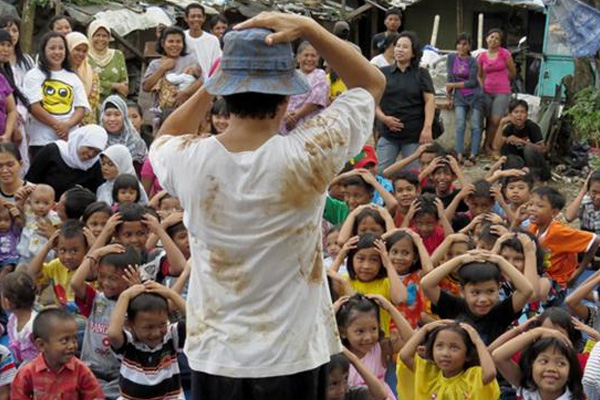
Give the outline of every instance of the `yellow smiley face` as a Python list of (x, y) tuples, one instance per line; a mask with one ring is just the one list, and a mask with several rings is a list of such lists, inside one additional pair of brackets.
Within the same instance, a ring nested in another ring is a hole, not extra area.
[(73, 88), (69, 85), (61, 81), (49, 79), (43, 82), (42, 86), (43, 98), (41, 103), (43, 108), (51, 114), (56, 115), (64, 115), (70, 113), (73, 107)]

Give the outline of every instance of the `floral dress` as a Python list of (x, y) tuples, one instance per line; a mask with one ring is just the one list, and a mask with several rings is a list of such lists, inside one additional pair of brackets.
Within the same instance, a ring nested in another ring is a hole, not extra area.
[(93, 58), (89, 57), (88, 60), (91, 67), (99, 75), (100, 89), (100, 98), (99, 103), (103, 103), (104, 99), (113, 93), (112, 84), (124, 82), (128, 81), (128, 74), (124, 54), (119, 50), (115, 50), (114, 56), (106, 66), (102, 67), (97, 64)]

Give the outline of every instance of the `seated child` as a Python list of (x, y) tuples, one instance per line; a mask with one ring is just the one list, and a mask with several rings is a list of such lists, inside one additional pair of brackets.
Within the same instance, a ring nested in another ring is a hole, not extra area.
[[(407, 157), (397, 161), (383, 171), (383, 176), (391, 179), (397, 172), (406, 171), (408, 166), (414, 165), (415, 161), (419, 160), (419, 168), (407, 171), (418, 175), (427, 168), (434, 158), (446, 155), (446, 151), (442, 146), (435, 142), (432, 143), (420, 145), (416, 151)], [(423, 187), (427, 181), (427, 176), (420, 182)]]
[(183, 211), (181, 204), (178, 198), (174, 197), (163, 191), (159, 198), (156, 202), (156, 206), (154, 207), (161, 218), (162, 219), (166, 218), (173, 213), (178, 213)]
[[(122, 364), (110, 350), (110, 341), (107, 335), (110, 319), (116, 306), (119, 295), (130, 286), (126, 277), (135, 275), (132, 266), (141, 264), (141, 256), (133, 247), (114, 244), (94, 250), (88, 254), (73, 276), (71, 282), (71, 286), (75, 294), (77, 304), (82, 314), (88, 318), (81, 353), (81, 358), (89, 367), (98, 379), (106, 398), (115, 399), (119, 396), (119, 371)], [(97, 273), (98, 290), (86, 282), (95, 266)]]
[(143, 205), (147, 203), (147, 198), (145, 203), (142, 194), (145, 193), (141, 184), (135, 175), (127, 174), (121, 174), (115, 179), (112, 191), (112, 201), (113, 199), (112, 207), (115, 211), (124, 205), (137, 204)]
[[(388, 192), (393, 192), (393, 186), (390, 181), (378, 173), (378, 159), (374, 148), (370, 145), (365, 145), (362, 150), (361, 153), (349, 161), (353, 166), (354, 169), (364, 169), (370, 172), (381, 186)], [(372, 196), (371, 203), (381, 206), (385, 205), (384, 199), (381, 196), (378, 191), (375, 191)]]
[(6, 275), (1, 283), (1, 290), (2, 308), (10, 313), (7, 326), (9, 341), (8, 346), (15, 358), (15, 364), (18, 365), (32, 361), (39, 353), (37, 346), (35, 344), (32, 332), (33, 322), (37, 314), (33, 307), (36, 296), (36, 288), (31, 278), (26, 274), (22, 272), (13, 272)]
[[(477, 216), (483, 214), (490, 213), (495, 203), (494, 192), (490, 183), (483, 179), (480, 179), (470, 185), (466, 185), (454, 198), (450, 205), (446, 209), (445, 214), (447, 219), (452, 222), (452, 227), (457, 230), (461, 229)], [(468, 211), (464, 212), (456, 212), (463, 201), (468, 206)]]
[(81, 218), (86, 228), (97, 238), (103, 230), (109, 219), (113, 214), (111, 207), (104, 201), (99, 201), (91, 204), (86, 208)]
[[(113, 189), (116, 179), (121, 175), (125, 174), (134, 175), (136, 174), (131, 155), (127, 147), (121, 144), (116, 144), (109, 147), (102, 152), (100, 156), (102, 173), (105, 183), (99, 186), (96, 192), (97, 200), (104, 202), (111, 206), (114, 204)], [(140, 190), (140, 200), (141, 204), (148, 204), (148, 196), (139, 182)]]
[[(547, 269), (550, 277), (564, 287), (570, 282), (574, 282), (585, 267), (592, 259), (600, 243), (600, 239), (594, 233), (577, 230), (562, 224), (555, 219), (565, 205), (565, 197), (555, 189), (550, 187), (540, 187), (534, 191), (532, 202), (533, 223), (529, 229), (538, 237), (539, 244), (550, 252), (551, 266)], [(578, 269), (577, 267), (577, 253), (586, 253)]]
[[(436, 267), (450, 260), (467, 253), (469, 251), (474, 249), (474, 244), (470, 237), (463, 233), (454, 233), (454, 234), (447, 236), (442, 243), (431, 256), (431, 262), (434, 267)], [(456, 272), (452, 272), (441, 281), (439, 285), (441, 289), (446, 291), (455, 296), (461, 296), (461, 291), (460, 282)]]
[[(484, 343), (489, 344), (505, 331), (521, 313), (523, 308), (533, 294), (532, 284), (513, 266), (500, 256), (480, 250), (476, 250), (450, 260), (432, 271), (421, 280), (421, 286), (425, 294), (432, 301), (432, 312), (438, 315), (443, 319), (453, 319), (462, 316), (473, 322)], [(457, 269), (463, 297), (457, 297), (442, 290), (439, 286), (443, 279)], [(499, 295), (501, 273), (511, 280), (515, 287), (515, 292), (504, 300), (500, 302)]]
[[(51, 285), (54, 296), (53, 303), (60, 307), (65, 307), (72, 312), (79, 312), (75, 303), (75, 296), (70, 284), (72, 278), (77, 268), (81, 265), (88, 249), (88, 245), (83, 224), (77, 220), (67, 220), (62, 225), (53, 235), (27, 267), (26, 271), (36, 284), (42, 287)], [(44, 262), (48, 253), (56, 247), (57, 258), (49, 262)]]
[(420, 187), (417, 175), (409, 172), (401, 172), (393, 176), (394, 195), (398, 204), (398, 205), (394, 219), (395, 227), (401, 227), (404, 218), (413, 202), (420, 194)]
[(13, 204), (0, 198), (0, 282), (7, 273), (10, 273), (19, 262), (20, 257), (17, 248), (18, 243), (20, 238), (23, 221), (19, 209)]
[(60, 223), (60, 219), (56, 211), (52, 210), (55, 204), (55, 194), (54, 190), (51, 186), (44, 184), (38, 184), (38, 185), (26, 187), (23, 198), (21, 198), (18, 204), (19, 208), (23, 210), (24, 216), (24, 226), (17, 249), (21, 257), (21, 263), (28, 264), (49, 240), (39, 232), (46, 225), (51, 225), (56, 226)]
[(469, 323), (461, 323), (450, 320), (439, 320), (426, 325), (414, 334), (401, 350), (399, 354), (397, 367), (398, 385), (398, 392), (401, 399), (427, 400), (432, 399), (498, 399), (500, 394), (499, 384), (496, 380), (496, 369), (491, 356), (477, 331)]
[[(425, 178), (429, 180), (437, 197), (441, 199), (446, 209), (449, 206), (460, 191), (460, 189), (454, 187), (454, 182), (458, 180), (462, 189), (467, 186), (468, 182), (461, 170), (456, 159), (451, 153), (446, 152), (437, 157), (420, 173), (419, 178), (422, 183)], [(467, 211), (466, 205), (461, 203), (458, 210), (462, 212)], [(422, 191), (432, 191), (429, 187), (422, 186)]]
[[(341, 246), (337, 242), (340, 231), (339, 227), (330, 227), (325, 233), (323, 237), (324, 243), (324, 259), (323, 261), (325, 268), (329, 268), (341, 250)], [(344, 273), (348, 271), (340, 271)]]
[(56, 210), (62, 222), (68, 219), (80, 219), (88, 205), (96, 201), (96, 196), (88, 189), (80, 187), (76, 187), (66, 191), (60, 198), (56, 206)]
[[(502, 187), (508, 203), (508, 208), (506, 214), (508, 221), (512, 224), (516, 223), (516, 220), (520, 207), (524, 206), (531, 201), (534, 183), (534, 179), (532, 175), (528, 173), (521, 175), (515, 175), (506, 177), (501, 180)], [(528, 218), (519, 224), (522, 229), (528, 228), (531, 222)]]
[(74, 399), (88, 400), (103, 399), (104, 395), (95, 376), (85, 364), (74, 356), (77, 346), (77, 323), (72, 315), (61, 309), (48, 308), (41, 311), (34, 320), (33, 327), (33, 335), (40, 353), (33, 361), (19, 369), (11, 387), (11, 398), (17, 400), (29, 399), (34, 400)]
[(586, 324), (590, 326), (596, 331), (600, 331), (600, 296), (599, 292), (600, 284), (600, 271), (597, 271), (585, 281), (566, 298), (565, 302), (569, 309)]
[(412, 204), (402, 223), (403, 228), (409, 227), (421, 237), (428, 252), (432, 254), (435, 250), (443, 241), (446, 235), (454, 233), (444, 213), (443, 205), (440, 199), (435, 197), (429, 193), (425, 193), (416, 199)]
[[(146, 281), (145, 283), (132, 286), (120, 294), (117, 303), (111, 316), (108, 332), (111, 348), (121, 362), (119, 385), (122, 398), (131, 399), (183, 398), (179, 367), (176, 356), (182, 352), (186, 334), (185, 321), (169, 324), (169, 302), (179, 310), (185, 311), (185, 300), (172, 290), (152, 281)], [(128, 331), (124, 326), (127, 320)]]
[[(327, 393), (326, 400), (354, 400), (387, 399), (387, 389), (384, 383), (378, 380), (376, 376), (366, 367), (354, 353), (345, 348), (342, 353), (332, 355), (330, 361), (327, 365)], [(350, 387), (348, 384), (350, 365), (352, 365), (365, 382), (365, 386), (356, 386)]]
[(566, 220), (570, 223), (579, 218), (581, 224), (580, 227), (583, 230), (593, 232), (598, 235), (600, 232), (600, 171), (592, 171), (588, 176), (578, 195), (567, 209), (565, 215)]
[(359, 206), (350, 213), (341, 228), (337, 240), (339, 245), (343, 245), (352, 237), (368, 233), (372, 233), (378, 236), (381, 236), (394, 228), (393, 219), (387, 210), (379, 206), (369, 204)]
[(0, 399), (10, 399), (11, 385), (16, 375), (17, 369), (14, 362), (13, 356), (10, 350), (4, 346), (0, 344)]

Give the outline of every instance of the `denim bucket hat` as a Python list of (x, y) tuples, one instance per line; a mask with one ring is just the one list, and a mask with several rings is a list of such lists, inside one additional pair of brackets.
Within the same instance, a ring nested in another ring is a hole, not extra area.
[(296, 71), (294, 58), (291, 45), (287, 42), (267, 46), (265, 39), (272, 31), (264, 29), (248, 29), (239, 31), (232, 31), (224, 36), (224, 49), (219, 68), (215, 74), (207, 80), (204, 86), (209, 93), (223, 96), (240, 93), (251, 92), (282, 95), (296, 95), (306, 93), (311, 89), (307, 80), (300, 72)]

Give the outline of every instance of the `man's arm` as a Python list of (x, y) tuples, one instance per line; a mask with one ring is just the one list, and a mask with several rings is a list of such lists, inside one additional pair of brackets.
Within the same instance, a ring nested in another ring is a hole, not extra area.
[(196, 91), (188, 100), (172, 112), (162, 125), (158, 132), (158, 136), (166, 134), (176, 136), (186, 134), (193, 134), (197, 132), (198, 128), (212, 106), (212, 97), (202, 86), (200, 90)]
[(378, 68), (370, 64), (368, 60), (357, 53), (347, 42), (336, 37), (312, 19), (295, 15), (272, 12), (265, 12), (238, 25), (233, 29), (266, 28), (276, 31), (267, 37), (267, 44), (273, 44), (283, 42), (290, 42), (302, 37), (308, 40), (315, 49), (339, 76), (349, 89), (354, 88), (362, 88), (370, 92), (377, 104), (382, 96), (385, 84), (385, 78)]

